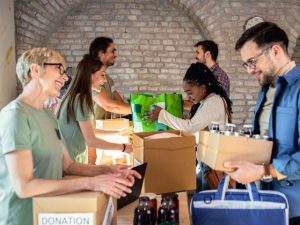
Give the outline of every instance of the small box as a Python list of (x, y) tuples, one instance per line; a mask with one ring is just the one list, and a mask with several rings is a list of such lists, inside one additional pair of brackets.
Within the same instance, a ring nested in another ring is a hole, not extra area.
[[(130, 143), (130, 137), (132, 130), (130, 124), (130, 120), (121, 118), (115, 118), (117, 119), (96, 120), (96, 136), (101, 139), (109, 142), (122, 144)], [(89, 147), (89, 163), (92, 164), (101, 165), (124, 164), (131, 165), (133, 161), (132, 155), (120, 151), (116, 151), (104, 149), (96, 148)], [(106, 132), (102, 130), (107, 130), (115, 132), (115, 134), (109, 135), (104, 135), (100, 132)]]
[(197, 154), (197, 158), (209, 166), (213, 169), (223, 171), (229, 170), (223, 166), (225, 161), (232, 160), (237, 160), (248, 161), (257, 164), (266, 164), (270, 163), (271, 156), (273, 143), (269, 141), (261, 139), (256, 139), (243, 136), (228, 136), (221, 134), (217, 133), (213, 133), (206, 131), (200, 131), (199, 142)]
[(116, 201), (111, 197), (105, 194), (98, 192), (80, 192), (76, 193), (68, 194), (58, 196), (44, 197), (33, 197), (33, 213), (34, 225), (41, 225), (72, 224), (107, 225), (117, 225), (116, 206)]
[(114, 119), (97, 120), (96, 121), (96, 128), (100, 129), (113, 130), (118, 130), (122, 129), (129, 128), (131, 125), (129, 120), (125, 118), (112, 118)]
[[(142, 192), (152, 192), (157, 194), (171, 192), (190, 190), (194, 190), (196, 186), (196, 164), (195, 141), (194, 135), (180, 131), (162, 131), (158, 132), (142, 132), (133, 134), (133, 151), (135, 160), (141, 163), (147, 162), (148, 164), (143, 186)], [(160, 133), (173, 133), (181, 136), (175, 137), (145, 140), (145, 138), (151, 135)]]

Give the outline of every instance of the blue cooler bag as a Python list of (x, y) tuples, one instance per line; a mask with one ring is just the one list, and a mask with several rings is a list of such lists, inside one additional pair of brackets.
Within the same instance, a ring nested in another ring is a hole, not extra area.
[(224, 176), (219, 185), (217, 190), (202, 191), (193, 195), (190, 205), (190, 209), (193, 225), (288, 225), (288, 203), (284, 194), (276, 191), (258, 191), (254, 182), (247, 185), (247, 190), (231, 189), (227, 190), (229, 181), (229, 176)]

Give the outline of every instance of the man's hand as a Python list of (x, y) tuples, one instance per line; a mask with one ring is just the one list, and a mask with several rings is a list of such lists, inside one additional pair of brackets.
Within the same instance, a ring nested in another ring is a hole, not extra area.
[(260, 179), (264, 173), (264, 169), (262, 165), (257, 165), (250, 162), (242, 161), (228, 161), (224, 163), (224, 166), (229, 169), (233, 169), (233, 172), (225, 172), (228, 174), (235, 180), (240, 183), (245, 184), (255, 181)]

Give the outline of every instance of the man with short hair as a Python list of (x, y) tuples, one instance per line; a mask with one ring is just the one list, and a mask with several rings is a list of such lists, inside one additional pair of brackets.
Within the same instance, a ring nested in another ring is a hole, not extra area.
[(203, 40), (205, 41), (200, 41), (195, 44), (194, 46), (196, 51), (195, 54), (195, 59), (199, 62), (204, 63), (213, 73), (222, 88), (223, 88), (229, 98), (230, 92), (230, 81), (228, 76), (224, 70), (216, 63), (218, 55), (218, 46), (214, 41), (210, 40)]
[(257, 165), (249, 162), (241, 161), (231, 161), (225, 162), (225, 166), (235, 170), (229, 173), (231, 177), (241, 183), (245, 184), (253, 181), (260, 180), (264, 183), (271, 182), (271, 189), (279, 191), (285, 194), (289, 202), (290, 209), (289, 213), (290, 221), (290, 225), (300, 225), (300, 130), (300, 66), (296, 66), (295, 62), (291, 60), (288, 54), (288, 47), (289, 41), (286, 33), (279, 27), (275, 24), (270, 22), (262, 22), (246, 30), (237, 42), (235, 48), (240, 52), (244, 67), (248, 73), (254, 76), (262, 87), (258, 97), (253, 117), (254, 133), (263, 135), (267, 134), (273, 140), (273, 144), (271, 164), (267, 165)]
[[(110, 113), (125, 114), (131, 114), (130, 104), (123, 101), (122, 97), (116, 90), (112, 92), (112, 86), (115, 84), (108, 74), (106, 74), (107, 81), (98, 91), (96, 90), (93, 91), (93, 99), (96, 103), (94, 107), (95, 119), (103, 119), (110, 118)], [(117, 55), (117, 51), (114, 43), (112, 39), (108, 37), (96, 37), (91, 43), (89, 49), (89, 53), (91, 56), (99, 58), (102, 63), (107, 67), (114, 65)]]

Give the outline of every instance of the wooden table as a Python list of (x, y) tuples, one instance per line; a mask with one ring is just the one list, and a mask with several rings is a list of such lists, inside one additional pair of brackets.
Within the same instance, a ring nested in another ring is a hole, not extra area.
[[(186, 192), (179, 192), (178, 194), (177, 192), (179, 199), (179, 219), (180, 225), (189, 225), (191, 224), (190, 219), (189, 208), (187, 194)], [(136, 200), (136, 201), (132, 203), (117, 211), (117, 215), (118, 225), (132, 225), (133, 223), (134, 210), (135, 208), (138, 204), (138, 200)], [(161, 198), (161, 196), (157, 196), (157, 206), (159, 209)]]

